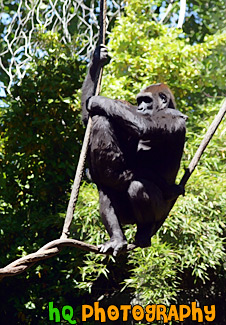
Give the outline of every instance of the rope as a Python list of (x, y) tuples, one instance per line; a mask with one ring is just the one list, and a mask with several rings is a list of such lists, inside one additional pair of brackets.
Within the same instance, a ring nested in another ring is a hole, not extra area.
[(209, 143), (212, 137), (216, 131), (224, 116), (226, 112), (226, 99), (225, 99), (219, 111), (214, 120), (207, 131), (200, 145), (188, 167), (185, 171), (185, 172), (180, 182), (180, 185), (186, 186), (185, 185), (196, 167), (205, 149)]
[[(69, 231), (78, 197), (79, 191), (80, 186), (83, 173), (89, 142), (92, 126), (92, 120), (93, 119), (89, 118), (85, 134), (81, 152), (78, 164), (74, 181), (68, 206), (65, 220), (61, 237), (62, 239), (68, 237), (70, 232)], [(101, 14), (100, 19), (100, 29), (99, 44), (105, 44), (106, 24), (106, 13), (107, 9), (106, 0), (101, 0), (100, 5)], [(99, 95), (100, 91), (103, 68), (99, 71), (99, 75), (95, 91), (95, 95)]]
[[(223, 119), (225, 114), (226, 114), (226, 99), (225, 99), (218, 113), (208, 129), (202, 141), (193, 158), (190, 163), (188, 168), (186, 169), (182, 178), (180, 182), (180, 184), (184, 187), (195, 169), (203, 153), (210, 141), (217, 129), (219, 125)], [(164, 223), (165, 219), (157, 223), (156, 227), (153, 232), (152, 236), (155, 234), (162, 225)], [(176, 198), (172, 203), (170, 206), (168, 211), (167, 212), (167, 216), (171, 210), (178, 199)]]

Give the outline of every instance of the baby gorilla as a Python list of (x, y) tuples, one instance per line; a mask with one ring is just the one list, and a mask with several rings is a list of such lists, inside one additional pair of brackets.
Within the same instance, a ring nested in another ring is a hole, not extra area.
[(100, 246), (100, 252), (106, 253), (110, 249), (115, 257), (121, 249), (126, 246), (127, 242), (122, 230), (122, 224), (137, 224), (137, 232), (135, 238), (135, 244), (140, 247), (146, 247), (151, 245), (151, 238), (163, 223), (169, 213), (172, 201), (185, 191), (174, 182), (180, 165), (185, 139), (185, 122), (187, 117), (175, 109), (175, 101), (170, 89), (164, 84), (151, 85), (140, 92), (137, 97), (137, 106), (133, 106), (127, 102), (99, 96), (93, 96), (97, 77), (100, 69), (108, 60), (107, 48), (102, 45), (95, 50), (82, 90), (82, 114), (84, 123), (87, 123), (88, 115), (92, 116), (92, 129), (88, 156), (90, 173), (93, 180), (96, 184), (99, 192), (100, 214), (111, 239)]

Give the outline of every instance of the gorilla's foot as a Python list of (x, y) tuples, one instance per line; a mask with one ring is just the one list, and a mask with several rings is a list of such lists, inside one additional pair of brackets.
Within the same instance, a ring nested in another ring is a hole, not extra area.
[(151, 245), (151, 241), (150, 237), (145, 237), (147, 238), (143, 237), (142, 238), (140, 237), (136, 237), (135, 240), (135, 245), (141, 248), (150, 247)]
[(105, 243), (98, 246), (100, 254), (101, 253), (105, 253), (111, 250), (113, 251), (112, 254), (113, 256), (117, 256), (120, 251), (125, 247), (127, 246), (127, 241), (119, 238), (113, 238), (113, 236), (110, 240)]
[(185, 194), (185, 190), (183, 186), (182, 185), (178, 185), (174, 184), (170, 186), (169, 186), (167, 190), (163, 193), (164, 197), (167, 201), (171, 201), (175, 199), (179, 196), (182, 195), (184, 196)]
[(146, 228), (144, 225), (143, 227), (139, 226), (138, 227), (137, 232), (135, 238), (135, 245), (142, 248), (149, 247), (151, 246), (151, 229), (147, 224)]

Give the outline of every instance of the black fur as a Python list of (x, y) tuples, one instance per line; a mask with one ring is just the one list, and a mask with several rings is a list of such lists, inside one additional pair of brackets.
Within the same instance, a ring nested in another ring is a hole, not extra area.
[(92, 117), (92, 130), (89, 151), (89, 166), (92, 179), (97, 185), (99, 191), (100, 213), (104, 224), (110, 236), (110, 240), (99, 248), (102, 253), (111, 250), (115, 256), (127, 243), (120, 224), (137, 223), (137, 231), (135, 242), (140, 247), (151, 246), (151, 236), (157, 231), (159, 226), (167, 216), (172, 201), (179, 195), (183, 193), (183, 189), (175, 184), (175, 179), (180, 165), (185, 139), (185, 124), (186, 116), (175, 109), (169, 107), (164, 109), (160, 107), (151, 111), (140, 112), (137, 107), (128, 103), (99, 96), (92, 97), (97, 74), (100, 68), (107, 60), (107, 49), (102, 46), (95, 52), (82, 89), (82, 114), (84, 123), (87, 123), (88, 111)]

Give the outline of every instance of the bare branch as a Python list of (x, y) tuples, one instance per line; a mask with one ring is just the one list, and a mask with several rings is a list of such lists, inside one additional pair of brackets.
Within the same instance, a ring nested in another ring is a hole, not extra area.
[(177, 28), (182, 28), (185, 16), (186, 10), (186, 0), (180, 0), (180, 10), (178, 23)]
[(170, 0), (169, 6), (168, 6), (166, 11), (162, 18), (161, 19), (160, 24), (164, 24), (163, 23), (169, 14), (173, 7), (174, 0)]
[[(45, 245), (36, 252), (23, 257), (16, 260), (5, 267), (0, 269), (0, 280), (8, 276), (13, 276), (21, 273), (25, 271), (39, 261), (44, 260), (56, 255), (60, 252), (62, 248), (66, 246), (79, 248), (86, 251), (93, 252), (97, 254), (110, 255), (111, 253), (104, 254), (99, 252), (99, 250), (97, 246), (80, 241), (73, 239), (58, 239), (50, 242)], [(136, 246), (130, 243), (125, 249), (120, 252), (125, 253), (132, 250), (136, 248)]]

